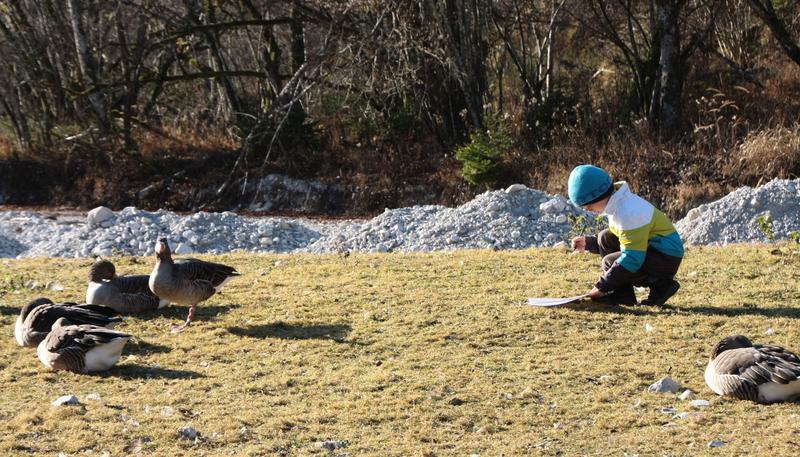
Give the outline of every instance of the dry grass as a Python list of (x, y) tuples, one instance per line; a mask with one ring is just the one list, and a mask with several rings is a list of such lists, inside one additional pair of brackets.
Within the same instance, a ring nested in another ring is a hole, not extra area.
[(761, 130), (748, 135), (730, 157), (723, 173), (727, 175), (736, 177), (738, 181), (758, 185), (763, 184), (765, 180), (775, 177), (787, 178), (797, 176), (800, 172), (800, 127), (796, 125), (791, 128), (781, 127)]
[[(58, 300), (81, 298), (89, 260), (39, 259), (3, 262), (0, 355), (0, 380), (4, 390), (0, 406), (0, 450), (1, 454), (132, 455), (471, 455), (679, 455), (711, 453), (708, 441), (726, 440), (725, 455), (795, 454), (798, 444), (786, 433), (800, 425), (795, 405), (761, 405), (718, 398), (704, 385), (702, 371), (709, 349), (722, 336), (739, 333), (799, 350), (800, 281), (796, 260), (770, 254), (770, 246), (741, 246), (724, 248), (692, 248), (679, 275), (684, 287), (673, 301), (674, 309), (617, 308), (582, 305), (541, 310), (519, 305), (526, 296), (562, 296), (586, 290), (597, 275), (597, 259), (551, 250), (333, 256), (236, 254), (213, 258), (236, 266), (244, 275), (200, 308), (197, 322), (183, 334), (170, 334), (167, 329), (186, 315), (182, 307), (129, 319), (122, 328), (135, 335), (118, 366), (105, 374), (91, 376), (48, 372), (36, 359), (34, 350), (16, 347), (11, 333), (19, 305), (44, 294)], [(668, 374), (712, 404), (693, 419), (673, 419), (659, 410), (670, 405), (684, 412), (692, 408), (674, 396), (646, 393), (647, 385)], [(149, 272), (151, 259), (115, 259), (121, 273)], [(67, 288), (62, 292), (19, 287), (30, 279), (43, 284), (55, 278)], [(68, 392), (79, 396), (83, 405), (57, 408), (49, 403)], [(175, 431), (190, 424), (203, 434), (197, 442), (180, 439)], [(330, 453), (315, 444), (326, 439), (348, 441), (348, 446)], [(774, 336), (763, 335), (767, 327), (777, 330)], [(95, 392), (102, 400), (86, 399)]]

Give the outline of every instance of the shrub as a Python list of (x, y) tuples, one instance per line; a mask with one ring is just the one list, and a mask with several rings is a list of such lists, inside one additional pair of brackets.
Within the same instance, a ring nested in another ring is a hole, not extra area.
[(473, 131), (470, 135), (470, 142), (456, 149), (456, 158), (463, 164), (462, 175), (465, 180), (472, 184), (490, 187), (498, 181), (502, 174), (500, 165), (504, 157), (510, 152), (514, 142), (505, 119), (495, 115), (487, 115), (485, 120), (486, 126), (486, 131)]
[(757, 221), (759, 229), (765, 236), (770, 242), (775, 241), (775, 236), (773, 226), (773, 222), (770, 214), (763, 214), (758, 217)]

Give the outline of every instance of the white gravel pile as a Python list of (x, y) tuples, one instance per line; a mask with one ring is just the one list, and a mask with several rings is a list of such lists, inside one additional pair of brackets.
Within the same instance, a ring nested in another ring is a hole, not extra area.
[(519, 185), (514, 185), (503, 191), (486, 192), (460, 207), (454, 208), (433, 205), (387, 210), (382, 214), (366, 222), (346, 225), (311, 244), (306, 250), (317, 253), (346, 250), (355, 251), (387, 252), (394, 251), (425, 251), (480, 248), (517, 249), (535, 246), (550, 246), (565, 241), (571, 227), (569, 215), (588, 214), (572, 205), (563, 196), (554, 196)]
[(743, 187), (714, 202), (702, 205), (689, 211), (685, 218), (676, 223), (676, 227), (685, 243), (700, 245), (722, 245), (730, 243), (753, 242), (764, 242), (769, 240), (759, 225), (759, 217), (770, 220), (775, 239), (787, 239), (792, 232), (800, 232), (800, 179), (790, 180), (775, 179), (764, 185), (756, 188)]
[[(520, 185), (514, 185), (503, 191), (486, 192), (460, 207), (418, 206), (389, 210), (371, 220), (323, 222), (301, 219), (243, 217), (230, 212), (181, 215), (167, 211), (147, 212), (130, 207), (116, 212), (101, 207), (93, 210), (86, 216), (48, 216), (40, 213), (14, 211), (0, 212), (0, 257), (26, 257), (37, 256), (70, 257), (109, 256), (114, 254), (151, 255), (157, 238), (166, 237), (177, 254), (218, 253), (240, 250), (255, 252), (307, 252), (318, 253), (356, 251), (381, 252), (406, 251), (425, 251), (480, 248), (515, 249), (561, 245), (568, 239), (571, 229), (570, 216), (589, 215), (572, 205), (562, 196), (554, 196)], [(684, 241), (690, 244), (723, 244), (737, 242), (767, 241), (759, 226), (758, 217), (768, 215), (776, 238), (785, 239), (793, 232), (800, 232), (800, 179), (794, 180), (776, 180), (757, 188), (742, 188), (719, 200), (693, 209), (676, 226)]]
[(175, 252), (180, 255), (195, 253), (217, 253), (239, 250), (258, 252), (293, 252), (304, 251), (317, 253), (351, 251), (389, 252), (394, 251), (425, 251), (447, 249), (489, 248), (510, 249), (534, 246), (552, 246), (566, 239), (571, 227), (567, 215), (584, 213), (570, 204), (563, 196), (551, 196), (518, 184), (504, 191), (486, 192), (461, 207), (419, 206), (390, 210), (368, 221), (322, 222), (300, 219), (242, 217), (230, 212), (218, 213), (201, 212), (185, 216), (167, 211), (148, 212), (129, 207), (115, 213), (102, 207), (92, 210), (87, 217), (53, 217), (31, 212), (8, 211), (0, 213), (0, 257), (21, 257), (42, 256), (65, 257), (109, 256), (114, 254), (149, 255), (153, 253), (154, 243), (160, 237), (168, 238)]
[(302, 248), (321, 236), (314, 223), (306, 221), (295, 221), (282, 218), (254, 218), (240, 217), (233, 213), (210, 213), (200, 212), (186, 216), (163, 210), (152, 212), (143, 211), (128, 207), (116, 213), (99, 211), (105, 219), (97, 220), (91, 212), (89, 218), (63, 217), (46, 217), (36, 213), (15, 211), (0, 213), (0, 257), (28, 257), (37, 256), (70, 257), (107, 256), (116, 254), (139, 255), (153, 255), (155, 241), (162, 237), (168, 238), (175, 253), (183, 255), (195, 252), (208, 253), (218, 253), (236, 250), (286, 252)]

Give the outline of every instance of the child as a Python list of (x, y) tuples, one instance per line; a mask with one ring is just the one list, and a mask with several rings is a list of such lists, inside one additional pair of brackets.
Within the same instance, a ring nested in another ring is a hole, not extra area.
[(683, 243), (670, 220), (659, 210), (642, 198), (632, 193), (625, 182), (612, 183), (610, 176), (603, 169), (590, 165), (580, 165), (571, 172), (568, 183), (568, 194), (573, 203), (595, 214), (604, 214), (608, 216), (609, 228), (600, 232), (597, 236), (578, 236), (571, 241), (573, 249), (579, 251), (587, 250), (603, 257), (602, 265), (603, 274), (587, 296), (596, 301), (612, 304), (637, 304), (633, 286), (646, 286), (650, 288), (649, 297), (640, 303), (646, 305), (662, 306), (681, 287), (674, 278), (684, 255)]

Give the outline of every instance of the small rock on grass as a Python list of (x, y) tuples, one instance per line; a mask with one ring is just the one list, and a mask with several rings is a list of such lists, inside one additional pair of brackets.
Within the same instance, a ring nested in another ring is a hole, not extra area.
[(727, 444), (725, 441), (719, 440), (714, 440), (708, 443), (708, 447), (721, 447), (726, 445)]
[(58, 398), (51, 403), (55, 406), (76, 405), (80, 404), (77, 396), (73, 395), (65, 395)]
[(346, 447), (349, 445), (349, 441), (343, 440), (327, 440), (325, 441), (321, 441), (317, 443), (317, 447), (318, 447), (332, 451), (337, 449)]
[(680, 389), (680, 385), (670, 377), (666, 376), (648, 387), (648, 392), (667, 393), (675, 394)]
[(710, 406), (710, 402), (706, 400), (699, 399), (691, 401), (691, 406), (697, 408), (707, 408)]
[(695, 395), (693, 391), (689, 389), (686, 389), (678, 398), (682, 401), (693, 400)]
[(672, 418), (673, 420), (678, 419), (686, 419), (690, 417), (699, 417), (701, 413), (693, 412), (680, 412), (682, 413), (675, 414)]
[(197, 440), (201, 434), (201, 433), (194, 428), (190, 426), (186, 426), (179, 429), (177, 432), (180, 438), (192, 440)]

